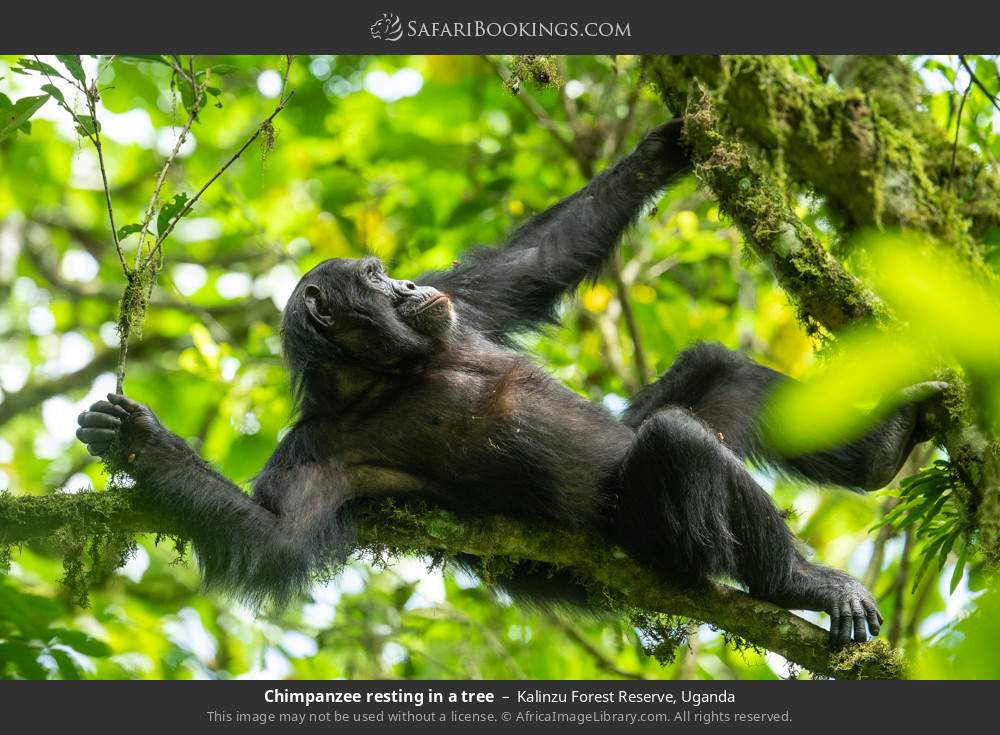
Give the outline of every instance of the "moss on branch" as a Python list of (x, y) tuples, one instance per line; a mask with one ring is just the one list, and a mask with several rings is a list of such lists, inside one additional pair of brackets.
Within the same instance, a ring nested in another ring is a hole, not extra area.
[(830, 85), (796, 72), (787, 56), (648, 57), (647, 74), (658, 83), (672, 109), (682, 110), (692, 82), (696, 80), (711, 90), (722, 126), (768, 154), (781, 184), (786, 177), (815, 189), (851, 227), (903, 227), (929, 233), (969, 259), (981, 260), (974, 235), (1000, 224), (1000, 175), (982, 166), (981, 158), (964, 145), (955, 149), (947, 134), (917, 107), (919, 87), (912, 71), (900, 60), (889, 57), (851, 57), (834, 66), (843, 86)]
[[(790, 612), (718, 583), (692, 589), (677, 589), (602, 540), (556, 529), (533, 527), (503, 516), (467, 522), (441, 510), (385, 504), (361, 509), (357, 515), (358, 548), (384, 558), (406, 553), (446, 558), (461, 554), (476, 556), (492, 569), (502, 569), (504, 564), (530, 561), (570, 573), (612, 612), (629, 615), (656, 614), (679, 615), (717, 627), (757, 647), (772, 651), (817, 674), (840, 678), (889, 679), (903, 677), (902, 655), (879, 640), (850, 645), (836, 655), (829, 650), (827, 632)], [(178, 524), (154, 511), (142, 493), (134, 489), (41, 496), (0, 495), (0, 545), (15, 545), (36, 539), (53, 538), (66, 528), (78, 537), (147, 533), (184, 535)]]
[(716, 195), (722, 212), (729, 216), (742, 232), (746, 244), (772, 271), (780, 284), (797, 304), (802, 322), (808, 326), (821, 325), (832, 332), (852, 323), (867, 321), (885, 322), (888, 317), (884, 305), (828, 252), (813, 231), (800, 220), (775, 181), (738, 140), (723, 133), (710, 94), (703, 86), (691, 87), (691, 97), (683, 96), (672, 87), (660, 86), (663, 93), (671, 99), (675, 108), (684, 110), (684, 136), (689, 145), (698, 179)]

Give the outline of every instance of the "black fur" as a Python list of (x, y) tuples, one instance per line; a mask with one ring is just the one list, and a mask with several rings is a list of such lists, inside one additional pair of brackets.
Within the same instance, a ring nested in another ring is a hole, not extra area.
[[(913, 414), (902, 411), (851, 444), (808, 457), (782, 458), (763, 445), (759, 414), (764, 398), (782, 376), (721, 347), (701, 344), (683, 353), (668, 373), (638, 395), (622, 421), (560, 385), (512, 346), (511, 335), (550, 321), (562, 296), (601, 271), (624, 231), (654, 195), (689, 167), (676, 121), (653, 130), (632, 154), (517, 231), (504, 248), (472, 252), (456, 267), (409, 282), (389, 279), (374, 259), (326, 261), (304, 277), (287, 304), (283, 322), (284, 351), (301, 415), (255, 482), (252, 499), (202, 461), (145, 408), (115, 395), (80, 416), (80, 436), (93, 454), (108, 454), (116, 436), (133, 473), (190, 532), (207, 580), (255, 603), (284, 602), (304, 589), (313, 570), (351, 547), (348, 507), (353, 499), (380, 496), (424, 498), (461, 513), (514, 515), (573, 528), (597, 530), (667, 576), (690, 584), (721, 574), (742, 581), (755, 594), (781, 603), (832, 612), (836, 641), (877, 632), (880, 619), (871, 595), (849, 576), (805, 562), (772, 502), (744, 467), (744, 459), (773, 463), (809, 479), (860, 487), (878, 486), (896, 471), (915, 438)], [(512, 588), (536, 597), (574, 590), (527, 566)]]

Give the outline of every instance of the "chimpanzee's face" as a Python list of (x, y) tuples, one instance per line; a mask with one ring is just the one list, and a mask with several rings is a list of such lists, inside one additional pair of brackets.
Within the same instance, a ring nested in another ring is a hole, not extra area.
[(454, 327), (456, 316), (453, 304), (447, 295), (431, 287), (419, 286), (412, 282), (390, 278), (377, 258), (368, 257), (359, 260), (333, 259), (325, 261), (306, 274), (295, 289), (292, 299), (300, 299), (315, 329), (358, 361), (375, 366), (391, 366), (413, 357), (425, 356), (437, 350)]

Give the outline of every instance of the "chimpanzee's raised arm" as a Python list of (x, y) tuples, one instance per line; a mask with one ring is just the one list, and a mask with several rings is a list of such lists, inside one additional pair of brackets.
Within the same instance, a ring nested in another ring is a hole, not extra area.
[(595, 276), (614, 251), (624, 230), (634, 221), (649, 200), (675, 178), (690, 170), (690, 161), (680, 142), (681, 121), (675, 120), (653, 129), (631, 154), (594, 178), (586, 187), (533, 218), (514, 233), (504, 248), (474, 251), (451, 270), (426, 274), (417, 282), (440, 289), (459, 304), (459, 317), (493, 339), (502, 339), (505, 334), (550, 320), (559, 299), (586, 278)]

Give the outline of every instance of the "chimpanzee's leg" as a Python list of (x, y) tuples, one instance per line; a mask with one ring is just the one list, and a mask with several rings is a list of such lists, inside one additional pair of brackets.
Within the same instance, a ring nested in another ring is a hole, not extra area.
[(764, 443), (760, 414), (768, 396), (787, 377), (717, 344), (701, 343), (683, 351), (667, 373), (636, 396), (624, 417), (625, 424), (636, 427), (655, 412), (669, 406), (680, 406), (689, 410), (714, 430), (718, 439), (740, 457), (771, 463), (810, 480), (869, 490), (881, 488), (890, 482), (905, 461), (914, 445), (929, 438), (918, 420), (917, 403), (936, 394), (944, 387), (944, 383), (926, 383), (914, 387), (913, 402), (905, 404), (860, 437), (832, 449), (791, 457), (782, 456)]
[(718, 439), (715, 432), (690, 413), (677, 407), (655, 412), (639, 428), (621, 469), (618, 506), (614, 526), (618, 541), (635, 556), (680, 582), (693, 583), (713, 576), (728, 575), (744, 583), (751, 594), (796, 609), (826, 610), (831, 616), (831, 638), (835, 644), (867, 639), (866, 627), (877, 635), (881, 619), (873, 597), (860, 583), (844, 573), (807, 562), (794, 548), (792, 535), (765, 491), (757, 485), (739, 458)]

